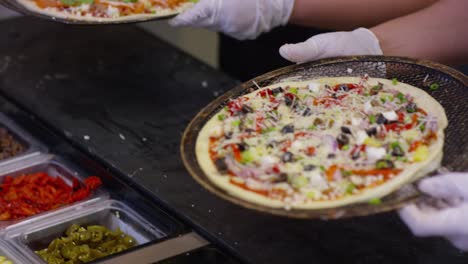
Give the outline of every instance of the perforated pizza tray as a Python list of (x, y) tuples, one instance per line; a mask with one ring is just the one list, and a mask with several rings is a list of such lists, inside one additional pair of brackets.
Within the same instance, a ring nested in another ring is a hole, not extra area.
[[(298, 218), (316, 218), (329, 219), (367, 215), (397, 209), (408, 203), (416, 201), (422, 197), (415, 187), (414, 183), (406, 185), (402, 188), (383, 198), (381, 203), (377, 205), (366, 203), (357, 204), (330, 209), (310, 210), (289, 210), (266, 207), (239, 199), (213, 184), (204, 173), (198, 164), (195, 153), (195, 144), (199, 132), (206, 122), (226, 104), (229, 100), (251, 92), (257, 89), (256, 83), (262, 87), (285, 81), (295, 81), (308, 80), (321, 77), (340, 77), (349, 76), (358, 77), (367, 74), (371, 77), (391, 79), (396, 78), (402, 82), (424, 89), (439, 102), (445, 108), (449, 123), (446, 133), (444, 149), (443, 168), (454, 171), (463, 171), (468, 170), (468, 77), (453, 69), (437, 63), (406, 58), (377, 56), (359, 56), (353, 57), (337, 58), (322, 60), (304, 64), (290, 66), (267, 73), (242, 84), (227, 92), (213, 101), (196, 115), (186, 129), (181, 142), (181, 153), (183, 161), (187, 169), (197, 182), (216, 195), (241, 206), (277, 215)], [(435, 82), (440, 85), (439, 89), (433, 91), (428, 88), (430, 84)]]

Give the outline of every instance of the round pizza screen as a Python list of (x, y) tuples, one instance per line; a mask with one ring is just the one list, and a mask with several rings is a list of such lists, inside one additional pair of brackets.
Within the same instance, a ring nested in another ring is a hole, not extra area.
[(369, 189), (382, 185), (401, 174), (407, 166), (425, 162), (430, 157), (430, 146), (438, 140), (438, 131), (443, 129), (437, 116), (430, 114), (418, 104), (412, 95), (396, 88), (399, 84), (396, 80), (392, 82), (370, 84), (366, 76), (355, 82), (339, 83), (331, 81), (312, 82), (295, 85), (278, 85), (273, 88), (264, 88), (231, 101), (210, 121), (208, 149), (209, 159), (216, 169), (216, 176), (229, 184), (231, 189), (235, 188), (289, 204), (339, 200), (351, 196), (355, 196)]

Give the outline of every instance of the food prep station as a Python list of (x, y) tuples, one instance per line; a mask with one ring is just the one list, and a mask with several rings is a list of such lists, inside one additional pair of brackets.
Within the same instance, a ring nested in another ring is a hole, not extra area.
[(46, 172), (51, 176), (60, 177), (71, 186), (74, 178), (81, 182), (89, 175), (99, 176), (104, 185), (82, 201), (17, 221), (0, 221), (0, 256), (4, 256), (16, 263), (45, 263), (34, 251), (44, 248), (55, 238), (61, 236), (71, 224), (102, 225), (113, 230), (118, 228), (135, 239), (137, 246), (126, 251), (98, 260), (107, 263), (263, 263), (468, 263), (468, 255), (451, 247), (448, 242), (440, 238), (415, 238), (393, 212), (332, 221), (292, 219), (249, 210), (220, 199), (207, 191), (194, 181), (185, 169), (180, 157), (179, 148), (182, 132), (199, 110), (219, 95), (240, 83), (194, 59), (177, 49), (132, 25), (95, 27), (64, 25), (26, 17), (0, 23), (0, 127), (6, 128), (25, 148), (24, 152), (0, 162), (0, 179), (8, 175), (14, 177), (27, 173)]

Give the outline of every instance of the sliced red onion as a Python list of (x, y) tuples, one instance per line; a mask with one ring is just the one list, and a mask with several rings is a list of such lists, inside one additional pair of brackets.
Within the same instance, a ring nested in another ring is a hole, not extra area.
[(336, 152), (338, 148), (338, 144), (335, 137), (334, 137), (330, 135), (325, 135), (323, 138), (324, 142), (330, 147), (331, 151)]
[(386, 102), (382, 105), (387, 109), (392, 110), (394, 110), (398, 107), (395, 103), (391, 102)]
[(437, 117), (431, 115), (427, 115), (429, 116), (426, 116), (426, 127), (433, 132), (436, 132), (438, 128), (438, 126)]
[(237, 176), (245, 179), (248, 178), (256, 178), (261, 175), (263, 174), (263, 170), (258, 168), (253, 168), (246, 166), (240, 164), (233, 159), (232, 156), (227, 156), (225, 161), (227, 166), (229, 170), (235, 174)]

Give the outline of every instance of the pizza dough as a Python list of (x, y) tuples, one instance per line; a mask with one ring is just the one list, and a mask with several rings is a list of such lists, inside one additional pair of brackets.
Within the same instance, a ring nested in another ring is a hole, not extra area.
[[(83, 1), (73, 0), (17, 0), (18, 3), (23, 6), (29, 11), (52, 17), (70, 20), (90, 22), (122, 22), (139, 20), (143, 21), (151, 18), (166, 17), (178, 14), (193, 6), (194, 1), (188, 0), (81, 0)], [(41, 5), (48, 5), (42, 8)], [(45, 4), (37, 4), (43, 2)]]
[[(222, 110), (208, 121), (199, 133), (196, 143), (197, 160), (210, 181), (230, 194), (248, 202), (272, 208), (317, 209), (337, 207), (356, 203), (374, 201), (423, 176), (439, 167), (443, 155), (444, 131), (448, 122), (443, 107), (425, 91), (409, 85), (384, 79), (343, 77), (339, 78), (325, 78), (301, 82), (279, 83), (253, 92), (231, 102), (228, 108)], [(238, 126), (247, 126), (254, 119), (250, 130)], [(266, 146), (277, 138), (275, 145)]]

